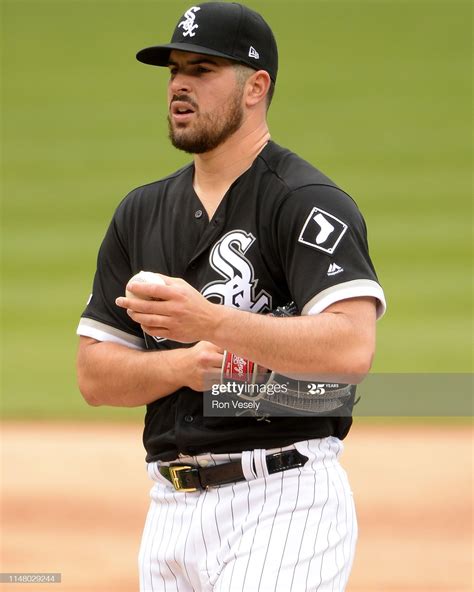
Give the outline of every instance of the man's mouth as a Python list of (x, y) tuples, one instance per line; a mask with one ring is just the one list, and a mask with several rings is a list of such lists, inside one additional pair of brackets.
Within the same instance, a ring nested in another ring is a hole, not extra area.
[(189, 102), (176, 100), (171, 103), (170, 109), (170, 113), (173, 119), (178, 122), (184, 122), (188, 120), (192, 117), (195, 112), (195, 109)]

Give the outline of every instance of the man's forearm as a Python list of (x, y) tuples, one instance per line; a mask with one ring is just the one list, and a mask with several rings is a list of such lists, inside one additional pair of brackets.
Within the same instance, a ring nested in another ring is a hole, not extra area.
[(208, 338), (218, 345), (236, 354), (253, 360), (266, 367), (281, 373), (308, 375), (320, 375), (346, 382), (357, 382), (363, 378), (370, 368), (375, 346), (375, 333), (374, 328), (375, 308), (370, 298), (367, 302), (357, 303), (358, 309), (357, 321), (348, 314), (338, 314), (336, 306), (333, 312), (326, 312), (313, 316), (280, 318), (237, 311), (228, 307), (219, 307), (219, 319)]
[(173, 392), (182, 386), (183, 376), (179, 371), (183, 358), (186, 354), (186, 350), (177, 349), (169, 351), (151, 352), (138, 351), (111, 342), (99, 342), (86, 338), (81, 338), (77, 361), (79, 387), (86, 401), (92, 405), (105, 405), (125, 407), (142, 406)]
[(376, 310), (374, 297), (359, 297), (341, 300), (329, 306), (321, 313), (310, 316), (279, 318), (251, 313), (209, 302), (198, 291), (182, 280), (166, 277), (167, 285), (132, 284), (129, 288), (138, 297), (134, 298), (118, 297), (116, 305), (126, 309), (129, 315), (147, 333), (186, 343), (202, 340), (209, 341), (226, 350), (254, 361), (261, 365), (281, 373), (304, 373), (314, 376), (318, 375), (335, 376), (332, 380), (343, 382), (335, 377), (344, 375), (362, 379), (370, 368), (375, 348), (375, 332)]

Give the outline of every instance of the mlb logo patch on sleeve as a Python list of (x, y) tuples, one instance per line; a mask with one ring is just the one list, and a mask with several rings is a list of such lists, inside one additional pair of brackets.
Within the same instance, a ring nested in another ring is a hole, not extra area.
[(320, 250), (326, 253), (333, 254), (346, 231), (348, 227), (346, 224), (331, 214), (316, 207), (314, 207), (306, 220), (299, 237), (298, 242)]

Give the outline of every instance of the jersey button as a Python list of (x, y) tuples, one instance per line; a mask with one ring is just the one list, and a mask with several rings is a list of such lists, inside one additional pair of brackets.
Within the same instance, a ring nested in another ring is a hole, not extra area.
[(203, 214), (202, 210), (199, 209), (195, 211), (194, 215), (196, 219), (197, 219), (201, 218)]
[(191, 415), (185, 415), (184, 418), (185, 422), (190, 423), (192, 423), (194, 421), (194, 417)]

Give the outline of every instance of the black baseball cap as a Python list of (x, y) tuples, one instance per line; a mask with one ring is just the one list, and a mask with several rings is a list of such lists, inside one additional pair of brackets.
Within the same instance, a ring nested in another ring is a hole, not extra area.
[(144, 63), (157, 66), (167, 66), (171, 50), (177, 50), (225, 58), (248, 65), (256, 70), (264, 70), (268, 72), (272, 80), (276, 81), (278, 66), (278, 53), (275, 38), (269, 26), (260, 14), (238, 3), (216, 2), (207, 2), (188, 9), (180, 19), (175, 29), (170, 43), (144, 48), (137, 53), (137, 59)]

